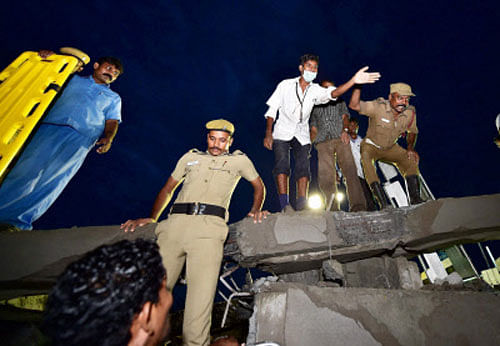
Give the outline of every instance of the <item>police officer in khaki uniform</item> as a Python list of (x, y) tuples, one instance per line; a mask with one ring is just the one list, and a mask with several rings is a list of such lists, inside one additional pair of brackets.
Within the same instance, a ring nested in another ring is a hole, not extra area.
[(207, 122), (207, 151), (190, 150), (178, 162), (173, 172), (155, 199), (150, 218), (129, 220), (120, 227), (126, 231), (133, 231), (136, 227), (157, 221), (162, 211), (168, 204), (176, 187), (183, 181), (183, 185), (172, 207), (168, 219), (160, 222), (156, 230), (159, 247), (167, 273), (167, 289), (172, 290), (185, 263), (186, 267), (187, 292), (183, 326), (183, 344), (188, 345), (208, 345), (210, 340), (211, 313), (223, 254), (223, 245), (227, 235), (228, 208), (233, 191), (241, 177), (249, 181), (254, 189), (254, 201), (248, 216), (253, 217), (255, 222), (260, 222), (268, 213), (261, 211), (265, 192), (264, 184), (249, 158), (239, 150), (229, 154), (229, 148), (233, 141), (234, 125), (228, 121), (220, 119)]
[[(415, 107), (409, 105), (410, 96), (415, 96), (407, 83), (395, 83), (390, 85), (390, 93), (388, 101), (382, 98), (367, 102), (360, 101), (361, 90), (359, 86), (353, 90), (349, 107), (359, 113), (369, 117), (369, 125), (365, 139), (361, 142), (361, 159), (366, 180), (382, 209), (389, 206), (375, 169), (374, 162), (378, 160), (394, 163), (406, 179), (410, 196), (410, 204), (416, 204), (421, 203), (418, 175), (418, 166), (419, 156), (415, 150), (416, 138), (418, 133)], [(407, 145), (406, 150), (395, 143), (401, 135), (406, 135)]]

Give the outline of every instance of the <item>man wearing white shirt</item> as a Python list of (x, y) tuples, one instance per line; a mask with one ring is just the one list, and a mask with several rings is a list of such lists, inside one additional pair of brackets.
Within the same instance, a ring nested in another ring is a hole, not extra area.
[(372, 211), (377, 210), (375, 203), (372, 197), (372, 194), (366, 181), (364, 176), (363, 169), (361, 163), (361, 157), (360, 148), (363, 137), (358, 135), (359, 125), (358, 119), (351, 117), (349, 120), (348, 129), (348, 133), (350, 136), (350, 140), (351, 150), (355, 164), (357, 169), (357, 173), (366, 201), (367, 210)]
[[(269, 109), (265, 114), (266, 122), (266, 132), (264, 140), (264, 147), (275, 152), (275, 165), (273, 171), (277, 185), (281, 211), (289, 204), (288, 189), (288, 178), (290, 174), (290, 162), (289, 151), (293, 150), (295, 165), (295, 178), (297, 182), (297, 198), (296, 209), (301, 210), (305, 208), (307, 191), (310, 173), (309, 158), (311, 144), (309, 130), (309, 117), (314, 105), (323, 104), (335, 99), (344, 93), (354, 85), (359, 84), (373, 83), (380, 78), (380, 74), (376, 72), (372, 73), (366, 72), (368, 66), (361, 69), (347, 82), (337, 87), (324, 88), (313, 82), (317, 74), (319, 61), (319, 57), (311, 54), (301, 56), (299, 68), (300, 76), (292, 79), (286, 79), (279, 83), (276, 89), (267, 102)], [(276, 119), (276, 123), (273, 130), (273, 124)]]

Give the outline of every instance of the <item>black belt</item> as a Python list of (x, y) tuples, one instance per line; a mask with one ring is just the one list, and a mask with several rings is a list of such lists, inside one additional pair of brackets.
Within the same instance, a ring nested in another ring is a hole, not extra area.
[(170, 213), (173, 214), (177, 214), (200, 215), (211, 215), (220, 217), (225, 219), (226, 209), (222, 207), (214, 205), (199, 203), (175, 203), (172, 207)]

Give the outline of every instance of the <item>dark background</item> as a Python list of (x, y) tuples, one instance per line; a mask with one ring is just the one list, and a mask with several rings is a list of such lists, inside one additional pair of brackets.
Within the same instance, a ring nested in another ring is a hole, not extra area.
[[(369, 100), (380, 96), (387, 97), (390, 82), (408, 82), (417, 96), (410, 101), (417, 107), (419, 134), (417, 149), (421, 157), (421, 171), (436, 198), (500, 193), (499, 167), (500, 151), (492, 141), (496, 134), (495, 117), (500, 112), (498, 55), (500, 8), (498, 1), (417, 1), (382, 3), (369, 1), (149, 1), (12, 1), (0, 8), (0, 67), (6, 67), (21, 51), (58, 48), (64, 46), (78, 47), (94, 58), (111, 54), (122, 59), (126, 71), (111, 87), (121, 95), (123, 102), (123, 121), (111, 151), (102, 156), (92, 152), (81, 169), (56, 202), (33, 227), (40, 229), (79, 226), (117, 224), (129, 218), (148, 216), (156, 194), (171, 173), (178, 158), (190, 148), (206, 149), (204, 122), (221, 116), (235, 123), (236, 131), (233, 149), (241, 149), (253, 160), (267, 187), (266, 209), (277, 211), (278, 204), (271, 172), (274, 156), (263, 147), (265, 102), (281, 80), (298, 76), (299, 56), (310, 51), (320, 56), (320, 67), (317, 81), (328, 78), (341, 85), (365, 64), (382, 74), (380, 82), (363, 88), (362, 99)], [(231, 206), (231, 222), (243, 218), (251, 205), (251, 186), (242, 180), (235, 192)], [(360, 135), (366, 134), (366, 119), (361, 118)], [(89, 65), (83, 74), (90, 74), (92, 69)]]

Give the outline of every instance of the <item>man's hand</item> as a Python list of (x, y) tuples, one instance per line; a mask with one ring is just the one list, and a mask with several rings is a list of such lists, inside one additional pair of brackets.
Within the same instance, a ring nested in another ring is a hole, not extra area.
[(270, 136), (265, 136), (263, 143), (265, 148), (269, 149), (267, 150), (272, 150), (273, 142), (273, 140), (272, 135), (268, 135)]
[(269, 213), (267, 210), (263, 211), (259, 211), (251, 211), (246, 215), (249, 217), (253, 217), (254, 221), (254, 223), (262, 223), (262, 219), (266, 219)]
[(353, 80), (355, 84), (364, 84), (373, 83), (379, 80), (381, 76), (380, 73), (376, 72), (364, 72), (367, 71), (369, 67), (367, 66), (366, 66), (361, 69), (354, 75)]
[(346, 145), (349, 144), (350, 140), (350, 137), (348, 133), (344, 131), (343, 131), (341, 135), (341, 137), (342, 143)]
[(419, 156), (417, 152), (413, 150), (407, 150), (407, 155), (409, 160), (418, 163), (419, 161)]
[(39, 54), (39, 56), (45, 59), (46, 58), (47, 58), (52, 55), (55, 54), (53, 51), (49, 50), (40, 50), (38, 54)]
[(112, 140), (108, 138), (104, 137), (97, 142), (96, 143), (96, 144), (98, 147), (96, 151), (100, 154), (103, 154), (109, 151), (111, 147), (112, 143)]
[(134, 232), (136, 227), (141, 227), (147, 224), (152, 223), (155, 221), (151, 218), (139, 218), (141, 219), (131, 220), (127, 220), (125, 223), (121, 224), (120, 229), (124, 230), (126, 232)]

